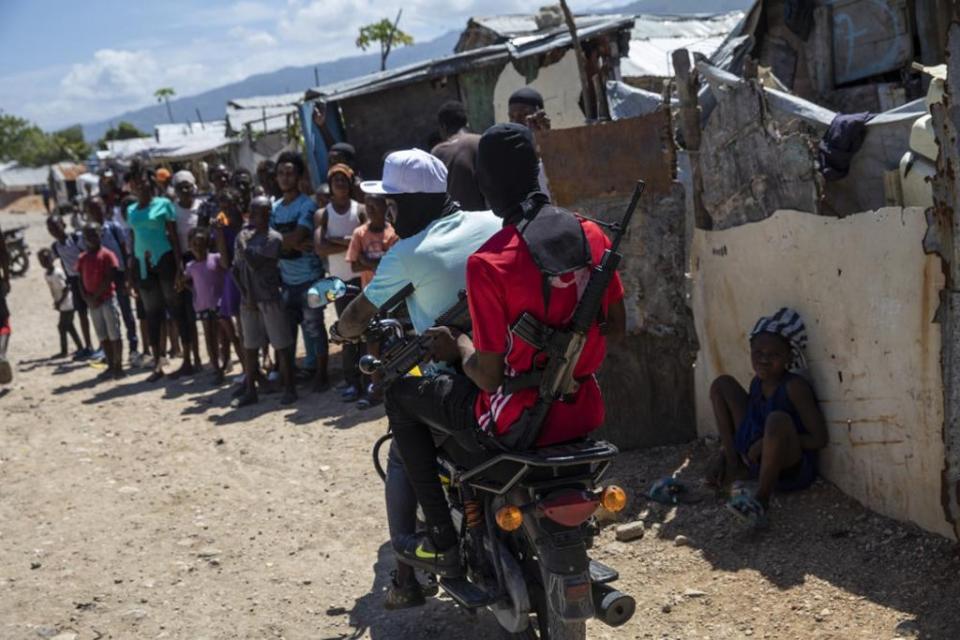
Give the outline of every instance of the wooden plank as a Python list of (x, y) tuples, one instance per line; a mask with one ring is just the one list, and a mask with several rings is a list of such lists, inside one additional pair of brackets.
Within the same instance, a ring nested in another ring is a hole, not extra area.
[(586, 199), (630, 195), (638, 179), (644, 179), (647, 183), (646, 191), (656, 194), (669, 192), (672, 181), (673, 150), (669, 125), (669, 116), (664, 109), (644, 116), (571, 128), (537, 132), (537, 139), (554, 203), (563, 206), (569, 206)]

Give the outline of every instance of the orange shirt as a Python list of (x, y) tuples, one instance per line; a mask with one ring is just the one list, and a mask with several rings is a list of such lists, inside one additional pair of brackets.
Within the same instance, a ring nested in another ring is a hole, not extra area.
[[(368, 260), (379, 260), (399, 239), (390, 223), (385, 223), (384, 229), (380, 231), (371, 231), (368, 222), (357, 227), (353, 232), (350, 243), (346, 252), (346, 261), (351, 263), (359, 260), (362, 255)], [(361, 284), (364, 288), (372, 279), (375, 273), (372, 269), (360, 272)]]

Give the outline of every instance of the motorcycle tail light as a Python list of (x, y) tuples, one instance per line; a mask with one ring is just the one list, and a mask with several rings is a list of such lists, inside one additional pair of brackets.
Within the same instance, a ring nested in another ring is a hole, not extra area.
[(512, 505), (508, 505), (500, 508), (496, 513), (495, 519), (499, 527), (503, 530), (509, 532), (514, 531), (520, 527), (523, 522), (523, 518), (521, 510), (516, 506)]
[(623, 510), (627, 503), (627, 498), (626, 493), (621, 487), (614, 485), (610, 485), (601, 491), (600, 499), (600, 503), (608, 512), (617, 513)]
[(571, 489), (554, 493), (541, 500), (538, 504), (540, 512), (551, 520), (559, 524), (570, 527), (579, 526), (594, 514), (600, 503), (600, 498), (591, 492)]

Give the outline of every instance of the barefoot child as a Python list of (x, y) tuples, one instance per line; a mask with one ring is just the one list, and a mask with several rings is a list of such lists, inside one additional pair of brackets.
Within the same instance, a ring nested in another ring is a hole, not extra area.
[(86, 251), (80, 255), (77, 265), (82, 294), (89, 310), (89, 315), (97, 336), (101, 342), (108, 368), (102, 375), (106, 377), (120, 378), (124, 376), (122, 369), (121, 314), (116, 294), (116, 273), (118, 269), (117, 257), (101, 245), (102, 230), (99, 224), (92, 222), (84, 226), (83, 235)]
[(802, 377), (792, 372), (803, 360), (802, 351), (806, 344), (805, 326), (797, 311), (782, 307), (775, 315), (759, 319), (750, 335), (751, 360), (755, 375), (747, 392), (732, 376), (720, 376), (711, 387), (711, 398), (723, 452), (709, 478), (719, 486), (744, 478), (759, 480), (755, 494), (743, 493), (733, 496), (727, 507), (736, 515), (752, 526), (764, 526), (772, 491), (797, 491), (809, 487), (815, 479), (817, 471), (817, 451), (825, 447), (828, 441), (826, 425), (810, 384)]
[(296, 401), (293, 372), (293, 339), (282, 298), (279, 260), (283, 239), (280, 233), (269, 227), (271, 204), (266, 197), (261, 196), (251, 200), (249, 223), (237, 236), (232, 270), (241, 292), (240, 314), (246, 365), (245, 393), (230, 404), (236, 408), (257, 402), (256, 380), (258, 353), (268, 342), (276, 351), (284, 392), (280, 402), (285, 406)]
[(226, 270), (221, 263), (220, 253), (210, 253), (208, 249), (209, 241), (206, 230), (194, 227), (188, 232), (190, 249), (194, 259), (185, 266), (185, 277), (193, 291), (193, 306), (203, 325), (208, 354), (213, 370), (213, 381), (217, 386), (223, 383), (225, 361), (221, 367), (219, 355), (218, 329), (219, 319), (218, 309), (223, 289)]
[(74, 326), (74, 309), (71, 290), (65, 274), (55, 261), (51, 250), (44, 247), (38, 253), (38, 261), (45, 270), (45, 279), (52, 296), (54, 310), (59, 313), (58, 329), (60, 341), (60, 352), (56, 357), (63, 358), (68, 355), (68, 336), (72, 339), (78, 352), (82, 349), (82, 345), (79, 334)]

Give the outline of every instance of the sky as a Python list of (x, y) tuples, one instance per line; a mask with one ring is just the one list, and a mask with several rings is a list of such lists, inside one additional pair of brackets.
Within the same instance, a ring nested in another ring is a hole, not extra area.
[[(404, 9), (400, 27), (419, 41), (427, 41), (452, 30), (461, 30), (470, 16), (534, 12), (546, 0), (160, 0), (156, 2), (123, 0), (0, 0), (0, 111), (29, 119), (49, 130), (73, 124), (106, 119), (127, 110), (153, 104), (155, 89), (173, 86), (178, 96), (191, 95), (254, 75), (288, 66), (308, 65), (360, 53), (354, 44), (360, 26), (387, 17), (394, 18), (400, 6)], [(572, 0), (571, 9), (578, 11), (611, 4), (608, 0)]]

